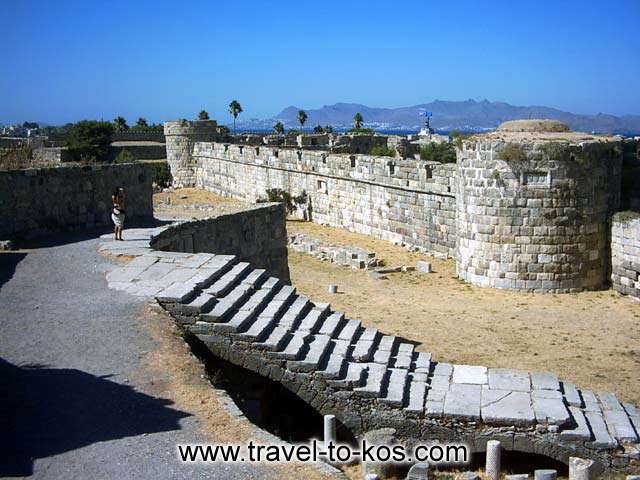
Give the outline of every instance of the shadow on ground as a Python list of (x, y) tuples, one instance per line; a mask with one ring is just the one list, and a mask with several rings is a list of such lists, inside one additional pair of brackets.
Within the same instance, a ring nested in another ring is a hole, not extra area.
[(107, 377), (99, 377), (74, 369), (55, 369), (38, 365), (16, 366), (0, 358), (0, 449), (4, 458), (0, 463), (0, 476), (26, 476), (32, 473), (34, 459), (48, 457), (98, 442), (151, 433), (180, 430), (179, 420), (191, 414), (170, 408), (171, 401), (136, 392), (133, 388), (110, 381)]
[(19, 262), (25, 258), (27, 254), (19, 252), (4, 252), (0, 254), (0, 288), (12, 278)]

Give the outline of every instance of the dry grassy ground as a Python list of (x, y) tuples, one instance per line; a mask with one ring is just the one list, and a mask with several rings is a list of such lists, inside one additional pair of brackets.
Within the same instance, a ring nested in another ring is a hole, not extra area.
[[(435, 272), (431, 274), (409, 273), (388, 274), (389, 280), (376, 280), (366, 273), (318, 261), (314, 257), (289, 250), (289, 259), (292, 282), (300, 291), (317, 301), (330, 302), (333, 307), (385, 332), (420, 342), (418, 350), (432, 352), (436, 359), (449, 362), (552, 371), (581, 387), (616, 392), (622, 399), (640, 403), (640, 303), (609, 290), (576, 294), (548, 295), (525, 294), (471, 286), (455, 278), (455, 262), (431, 259)], [(357, 245), (372, 250), (389, 265), (412, 265), (424, 257), (383, 241), (333, 228), (308, 223), (288, 222), (288, 233), (304, 232), (313, 237), (338, 244)], [(328, 284), (337, 284), (341, 292), (337, 295), (328, 294)]]

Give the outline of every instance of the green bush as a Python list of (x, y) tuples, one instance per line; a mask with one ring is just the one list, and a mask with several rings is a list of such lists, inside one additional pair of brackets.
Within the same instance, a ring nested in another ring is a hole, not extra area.
[(266, 190), (267, 198), (266, 200), (258, 200), (259, 203), (264, 201), (276, 203), (284, 203), (288, 215), (291, 215), (298, 207), (298, 206), (306, 203), (308, 197), (306, 191), (303, 190), (301, 194), (296, 196), (293, 196), (285, 190), (276, 188)]
[(67, 140), (67, 146), (74, 160), (85, 162), (93, 162), (102, 161), (106, 159), (108, 155), (112, 136), (114, 132), (114, 128), (113, 124), (109, 122), (84, 120), (75, 124), (69, 129)]
[(526, 153), (522, 145), (514, 143), (509, 143), (499, 152), (499, 158), (507, 162), (518, 164), (523, 163), (527, 158)]
[(167, 162), (153, 162), (152, 178), (152, 182), (161, 188), (165, 188), (171, 185), (173, 180), (171, 172), (169, 166)]
[(115, 164), (131, 163), (136, 161), (136, 159), (132, 153), (125, 149), (122, 149), (118, 154), (115, 159)]
[(456, 163), (456, 153), (454, 144), (450, 142), (439, 143), (431, 142), (420, 149), (420, 159), (428, 161), (434, 161), (442, 163)]
[(369, 155), (376, 156), (382, 156), (395, 157), (396, 153), (394, 149), (386, 145), (379, 145), (374, 147), (370, 150)]

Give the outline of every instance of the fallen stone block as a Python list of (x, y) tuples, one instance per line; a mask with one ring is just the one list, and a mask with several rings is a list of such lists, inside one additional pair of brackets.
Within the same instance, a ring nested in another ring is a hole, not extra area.
[(418, 272), (423, 273), (431, 273), (432, 271), (431, 263), (426, 261), (418, 261), (416, 265), (416, 268)]

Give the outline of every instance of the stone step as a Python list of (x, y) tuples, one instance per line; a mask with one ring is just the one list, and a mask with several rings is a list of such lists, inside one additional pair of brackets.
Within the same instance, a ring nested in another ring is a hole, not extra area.
[(333, 312), (325, 319), (320, 327), (318, 332), (319, 334), (328, 335), (332, 338), (335, 338), (344, 325), (345, 321), (344, 313), (340, 312)]
[(638, 437), (632, 425), (629, 417), (624, 410), (604, 410), (604, 419), (609, 431), (615, 439), (622, 443), (638, 443)]
[(384, 380), (387, 373), (387, 368), (386, 366), (374, 363), (370, 363), (368, 364), (362, 364), (367, 366), (367, 372), (365, 384), (363, 387), (359, 387), (354, 389), (359, 395), (373, 398), (380, 397), (383, 387)]
[(323, 369), (320, 369), (314, 372), (315, 375), (321, 378), (328, 379), (334, 379), (339, 378), (342, 372), (345, 367), (346, 362), (345, 357), (337, 354), (329, 354), (327, 362)]
[(346, 366), (343, 368), (343, 372), (339, 378), (331, 380), (327, 382), (335, 388), (356, 388), (363, 384), (366, 373), (367, 365), (360, 363), (346, 362)]
[(194, 298), (198, 291), (195, 285), (188, 282), (182, 283), (174, 283), (163, 289), (155, 295), (156, 301), (163, 303), (180, 303), (187, 302)]
[(189, 315), (195, 315), (206, 311), (210, 311), (213, 307), (216, 302), (216, 298), (204, 292), (202, 292), (188, 303), (180, 303), (176, 305), (176, 310), (178, 314)]
[(221, 297), (225, 295), (251, 271), (249, 263), (245, 262), (240, 262), (232, 267), (228, 272), (224, 274), (209, 287), (204, 291), (207, 293), (215, 297)]
[(181, 266), (188, 268), (193, 268), (200, 269), (204, 264), (212, 261), (215, 257), (215, 255), (210, 253), (198, 253), (193, 255), (181, 262)]
[(359, 362), (367, 362), (371, 361), (376, 347), (381, 337), (380, 332), (374, 328), (366, 328), (361, 333), (357, 340), (354, 348), (352, 352), (352, 359)]
[(254, 269), (240, 282), (243, 284), (249, 285), (257, 289), (267, 278), (266, 270), (262, 269)]
[[(257, 313), (262, 312), (266, 306), (276, 294), (276, 288), (272, 289), (260, 289), (256, 291), (242, 304), (238, 308), (238, 310), (248, 310), (253, 311)], [(247, 287), (252, 288), (250, 285), (241, 284)]]
[(564, 393), (565, 400), (568, 405), (575, 407), (582, 407), (582, 400), (578, 391), (575, 385), (567, 382), (562, 382), (562, 386)]
[(269, 355), (275, 358), (289, 360), (295, 360), (300, 354), (304, 348), (305, 344), (306, 335), (302, 333), (296, 333), (292, 334), (289, 334), (289, 339), (285, 347), (282, 351), (274, 352), (268, 352)]
[(281, 350), (284, 346), (286, 342), (288, 334), (288, 330), (284, 327), (276, 326), (271, 332), (267, 338), (262, 342), (255, 342), (253, 345), (254, 347), (262, 350), (273, 351), (277, 351)]
[(325, 335), (314, 335), (308, 344), (306, 354), (303, 349), (301, 356), (302, 358), (296, 361), (287, 361), (287, 369), (297, 372), (309, 373), (316, 369), (323, 359), (330, 345), (330, 337)]
[(279, 291), (277, 295), (273, 298), (276, 300), (283, 301), (287, 301), (293, 297), (296, 293), (296, 288), (290, 285), (284, 285)]
[(431, 361), (432, 357), (431, 353), (425, 352), (415, 352), (413, 358), (414, 368), (416, 372), (425, 373), (429, 374), (431, 367)]
[[(264, 309), (271, 299), (277, 293), (277, 288), (267, 289), (261, 289), (257, 291), (253, 291), (252, 286), (241, 284), (236, 289), (248, 289), (249, 292), (253, 292), (247, 301), (239, 305), (236, 313), (232, 316), (228, 322), (219, 324), (218, 323), (214, 330), (223, 333), (230, 333), (234, 334), (238, 332), (242, 332), (251, 328), (258, 316)], [(200, 318), (206, 318), (204, 315)], [(221, 302), (225, 300), (226, 296)]]
[(288, 307), (289, 300), (275, 300), (279, 293), (280, 286), (278, 282), (271, 282), (267, 281), (263, 286), (256, 294), (259, 299), (255, 302), (251, 302), (254, 307), (250, 310), (257, 318), (245, 331), (239, 330), (236, 335), (240, 340), (248, 342), (261, 342), (269, 336), (279, 317)]
[(319, 309), (317, 307), (311, 309), (300, 321), (296, 331), (305, 332), (311, 334), (316, 332), (326, 317), (328, 310), (327, 308)]
[(397, 356), (393, 360), (391, 365), (395, 368), (400, 368), (407, 369), (411, 368), (411, 366), (413, 359), (413, 354), (401, 353), (399, 352)]
[(350, 347), (349, 343), (345, 341), (335, 340), (331, 340), (329, 346), (326, 361), (322, 368), (315, 372), (319, 377), (327, 379), (334, 379), (339, 378), (344, 368), (346, 368), (346, 358), (348, 350)]
[(575, 428), (563, 430), (559, 434), (561, 439), (573, 441), (586, 441), (591, 440), (592, 436), (585, 416), (582, 410), (576, 407), (570, 406), (569, 408), (576, 426)]
[(380, 341), (378, 346), (378, 350), (387, 351), (394, 353), (399, 343), (399, 341), (397, 337), (389, 335), (383, 335)]
[(391, 360), (391, 356), (392, 352), (388, 350), (382, 350), (378, 348), (376, 348), (374, 352), (373, 359), (374, 362), (377, 363), (384, 365), (389, 365), (389, 364)]
[[(221, 323), (208, 323), (212, 331), (219, 334), (230, 333), (232, 334), (246, 329), (257, 319), (253, 312), (246, 310), (241, 310), (234, 313), (227, 322)], [(201, 323), (206, 323), (204, 322), (196, 322), (196, 324)]]
[(250, 285), (240, 284), (232, 290), (224, 297), (218, 299), (218, 301), (209, 312), (203, 313), (201, 316), (201, 320), (211, 322), (222, 322), (226, 318), (230, 317), (249, 297), (254, 291)]
[(386, 395), (380, 399), (381, 402), (394, 407), (402, 407), (405, 395), (405, 390), (407, 383), (408, 375), (408, 371), (404, 369), (387, 369), (388, 377), (386, 387)]
[(298, 296), (293, 302), (289, 309), (285, 312), (278, 323), (281, 327), (293, 330), (301, 318), (311, 309), (312, 305), (308, 298), (304, 296)]
[(359, 331), (361, 327), (361, 322), (356, 320), (348, 320), (338, 335), (338, 339), (350, 341), (349, 342), (353, 342), (354, 338)]
[(262, 287), (265, 288), (273, 288), (277, 287), (281, 284), (280, 280), (275, 277), (270, 277), (263, 283)]
[(274, 328), (275, 318), (271, 317), (264, 317), (260, 316), (243, 331), (238, 331), (234, 334), (240, 341), (253, 342), (263, 342), (269, 335)]
[(597, 412), (586, 412), (586, 417), (592, 431), (594, 439), (591, 443), (593, 447), (601, 449), (613, 449), (617, 447), (617, 442), (610, 434), (606, 426), (605, 420), (601, 414)]
[(220, 257), (216, 256), (211, 260), (198, 269), (198, 273), (191, 279), (201, 290), (209, 287), (224, 274), (228, 272), (237, 261), (236, 257), (232, 256), (231, 257), (225, 256)]
[(409, 387), (409, 395), (408, 404), (404, 409), (409, 412), (419, 413), (424, 410), (427, 386), (426, 382), (420, 381), (412, 380)]

